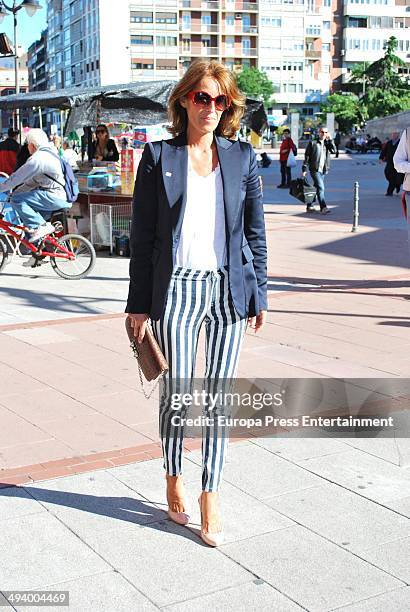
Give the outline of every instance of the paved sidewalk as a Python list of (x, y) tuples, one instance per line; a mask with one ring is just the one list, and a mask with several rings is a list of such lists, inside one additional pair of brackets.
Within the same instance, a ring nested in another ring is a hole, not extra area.
[[(70, 590), (70, 611), (175, 610), (236, 610), (401, 612), (410, 606), (410, 451), (408, 438), (302, 438), (298, 435), (241, 441), (230, 444), (222, 497), (226, 542), (218, 551), (207, 548), (198, 538), (200, 465), (198, 441), (187, 442), (185, 478), (193, 520), (188, 530), (166, 519), (163, 472), (157, 433), (157, 406), (155, 397), (147, 402), (138, 387), (134, 363), (123, 330), (123, 311), (127, 288), (127, 260), (100, 257), (92, 277), (78, 282), (63, 282), (44, 266), (34, 273), (13, 262), (0, 276), (0, 373), (2, 384), (0, 410), (0, 549), (4, 552), (0, 566), (0, 590), (25, 589)], [(269, 253), (269, 322), (260, 335), (246, 334), (238, 376), (267, 378), (357, 377), (370, 378), (408, 378), (410, 369), (409, 262), (405, 229), (398, 197), (385, 198), (382, 169), (371, 155), (335, 160), (327, 184), (328, 203), (333, 212), (330, 216), (308, 215), (285, 191), (273, 188), (279, 181), (277, 163), (263, 171)], [(361, 228), (356, 234), (351, 234), (353, 181), (361, 177)]]

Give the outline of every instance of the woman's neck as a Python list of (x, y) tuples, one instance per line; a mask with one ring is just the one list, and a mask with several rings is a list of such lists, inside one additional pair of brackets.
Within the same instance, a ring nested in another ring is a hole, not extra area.
[(199, 149), (202, 151), (209, 150), (212, 148), (214, 136), (213, 132), (209, 133), (202, 134), (189, 127), (188, 126), (187, 133), (187, 142), (188, 146)]

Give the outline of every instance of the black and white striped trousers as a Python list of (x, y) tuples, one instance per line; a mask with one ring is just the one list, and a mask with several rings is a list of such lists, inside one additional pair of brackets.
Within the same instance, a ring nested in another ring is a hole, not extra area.
[[(194, 270), (176, 266), (172, 274), (163, 314), (160, 319), (152, 321), (154, 334), (169, 364), (169, 370), (164, 379), (163, 390), (160, 400), (159, 424), (164, 460), (164, 467), (169, 475), (182, 474), (184, 426), (172, 424), (171, 417), (179, 412), (183, 417), (185, 412), (182, 408), (177, 412), (170, 401), (174, 392), (190, 392), (190, 384), (194, 374), (198, 340), (201, 327), (205, 321), (206, 343), (206, 368), (204, 382), (210, 388), (215, 388), (215, 383), (221, 379), (233, 379), (236, 374), (240, 349), (247, 323), (247, 318), (240, 318), (234, 307), (228, 284), (228, 266), (212, 271)], [(203, 426), (202, 433), (202, 490), (207, 491), (215, 491), (219, 488), (228, 442), (225, 427), (220, 427), (216, 424)]]

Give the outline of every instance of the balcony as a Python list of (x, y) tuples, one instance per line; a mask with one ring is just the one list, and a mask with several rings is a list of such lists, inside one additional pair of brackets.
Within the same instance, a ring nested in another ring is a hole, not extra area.
[(224, 46), (222, 50), (222, 55), (225, 57), (258, 57), (258, 52), (257, 48), (242, 48), (228, 47)]
[(191, 24), (193, 23), (188, 24), (180, 23), (179, 29), (184, 32), (199, 33), (215, 33), (219, 32), (219, 24)]
[(180, 0), (179, 4), (180, 8), (186, 9), (189, 8), (197, 10), (219, 10), (219, 1), (213, 0), (208, 1), (204, 0)]
[(250, 2), (234, 1), (230, 1), (224, 0), (226, 1), (220, 2), (222, 10), (232, 12), (244, 12), (253, 11), (257, 12), (259, 7), (258, 2)]
[(251, 26), (245, 25), (239, 26), (237, 25), (233, 26), (222, 24), (221, 30), (223, 34), (234, 35), (251, 34), (258, 35), (258, 26), (254, 25), (249, 25)]
[(317, 60), (321, 58), (321, 51), (313, 50), (306, 50), (305, 53), (306, 58), (308, 59)]
[(219, 56), (219, 51), (218, 47), (200, 47), (192, 46), (189, 48), (180, 46), (180, 55), (186, 57), (200, 57)]

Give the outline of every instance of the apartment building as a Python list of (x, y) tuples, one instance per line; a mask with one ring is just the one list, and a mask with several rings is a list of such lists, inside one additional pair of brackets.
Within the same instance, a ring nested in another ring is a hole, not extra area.
[(290, 108), (298, 110), (304, 115), (312, 115), (318, 110), (321, 99), (329, 90), (330, 73), (332, 65), (333, 46), (332, 31), (333, 9), (331, 0), (259, 0), (259, 50), (258, 67), (266, 72), (274, 86), (275, 108)]
[(48, 87), (48, 73), (46, 64), (47, 62), (47, 30), (44, 30), (41, 35), (40, 39), (31, 44), (28, 50), (27, 57), (29, 88), (30, 91), (45, 91)]
[(337, 91), (346, 80), (353, 65), (363, 61), (373, 61), (382, 55), (384, 42), (393, 34), (399, 39), (399, 54), (409, 65), (410, 55), (408, 29), (410, 25), (410, 0), (200, 0), (47, 0), (48, 24), (48, 58), (49, 88), (107, 85), (145, 80), (178, 79), (194, 58), (201, 57), (217, 58), (233, 70), (254, 66), (264, 70), (273, 83), (276, 109), (297, 109), (304, 115), (313, 115), (319, 110), (320, 102), (329, 92)]
[(366, 62), (374, 62), (383, 55), (385, 43), (392, 36), (396, 37), (398, 41), (397, 55), (406, 63), (406, 67), (400, 68), (400, 72), (404, 75), (410, 75), (410, 0), (343, 0), (343, 40), (340, 53), (342, 58), (341, 75), (341, 83), (345, 82), (349, 79), (351, 70), (354, 65)]
[(105, 85), (136, 80), (177, 79), (195, 57), (211, 57), (222, 61), (232, 68), (258, 65), (258, 0), (247, 2), (235, 0), (216, 1), (188, 0), (142, 0), (135, 2), (128, 0), (117, 0), (114, 11), (112, 0), (47, 0), (49, 89), (72, 86)]

